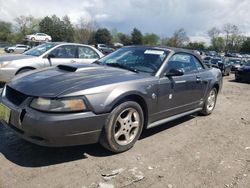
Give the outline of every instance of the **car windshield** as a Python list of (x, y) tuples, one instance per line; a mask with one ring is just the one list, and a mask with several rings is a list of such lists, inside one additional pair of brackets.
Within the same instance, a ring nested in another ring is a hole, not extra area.
[(126, 47), (118, 50), (110, 54), (99, 60), (96, 63), (103, 65), (109, 66), (116, 67), (129, 70), (135, 72), (143, 72), (148, 73), (152, 75), (154, 75), (158, 70), (169, 53), (169, 51), (164, 50), (160, 49), (150, 48), (140, 48), (136, 47), (132, 48), (133, 47), (127, 48)]
[(46, 44), (42, 44), (36, 47), (31, 49), (24, 53), (25, 55), (38, 56), (42, 55), (43, 54), (49, 50), (50, 49), (56, 46), (58, 44), (54, 43), (44, 43)]

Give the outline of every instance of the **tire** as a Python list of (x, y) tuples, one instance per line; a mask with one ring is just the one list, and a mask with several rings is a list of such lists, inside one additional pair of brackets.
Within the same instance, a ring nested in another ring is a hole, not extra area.
[(139, 104), (135, 102), (131, 101), (127, 101), (122, 103), (115, 108), (114, 108), (110, 114), (107, 119), (100, 138), (100, 144), (107, 149), (115, 153), (118, 153), (126, 151), (133, 147), (133, 146), (140, 136), (143, 128), (144, 121), (144, 117), (143, 112)]
[(16, 75), (26, 72), (33, 70), (35, 69), (29, 68), (25, 68), (20, 70), (16, 73)]
[(49, 39), (47, 38), (46, 37), (45, 42), (49, 42)]
[(10, 49), (12, 50), (9, 50), (9, 53), (14, 53), (14, 50)]
[(33, 37), (32, 36), (31, 41), (35, 41), (35, 38)]
[(229, 76), (230, 76), (230, 70), (229, 70), (226, 75)]
[(218, 91), (217, 90), (214, 86), (208, 93), (206, 100), (204, 104), (203, 108), (200, 113), (201, 113), (201, 114), (206, 116), (211, 114), (215, 107), (216, 106), (217, 96)]

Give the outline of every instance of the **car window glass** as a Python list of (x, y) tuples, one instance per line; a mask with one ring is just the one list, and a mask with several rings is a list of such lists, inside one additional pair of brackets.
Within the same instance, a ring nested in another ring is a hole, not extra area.
[(170, 71), (172, 69), (177, 69), (181, 70), (186, 74), (194, 72), (198, 71), (197, 70), (196, 64), (193, 60), (192, 55), (187, 54), (183, 53), (179, 53), (174, 55), (170, 58), (170, 59), (167, 65), (167, 69), (166, 72)]
[(52, 51), (51, 54), (53, 54), (54, 58), (75, 58), (76, 50), (75, 46), (69, 45), (65, 46), (60, 46)]
[(193, 57), (193, 61), (194, 61), (196, 66), (198, 70), (203, 70), (204, 68), (201, 64), (201, 62), (195, 57)]
[(99, 57), (99, 55), (92, 49), (88, 47), (80, 46), (78, 48), (78, 58), (89, 59), (98, 59)]

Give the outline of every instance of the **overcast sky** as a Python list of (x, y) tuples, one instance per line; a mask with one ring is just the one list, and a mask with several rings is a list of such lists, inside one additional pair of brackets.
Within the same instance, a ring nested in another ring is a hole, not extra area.
[(135, 27), (139, 29), (144, 33), (149, 33), (153, 32), (158, 34), (162, 37), (170, 36), (174, 31), (180, 28), (184, 28), (192, 39), (199, 39), (204, 40), (208, 29), (214, 26), (221, 27), (223, 24), (228, 23), (236, 24), (243, 33), (250, 33), (250, 0), (0, 0), (0, 20), (9, 21), (13, 21), (14, 18), (23, 15), (32, 15), (36, 17), (43, 17), (47, 15), (55, 14), (60, 17), (66, 14), (70, 17), (73, 23), (76, 23), (80, 17), (96, 20), (99, 25), (103, 27), (108, 27), (109, 29), (116, 28), (120, 31), (128, 33)]

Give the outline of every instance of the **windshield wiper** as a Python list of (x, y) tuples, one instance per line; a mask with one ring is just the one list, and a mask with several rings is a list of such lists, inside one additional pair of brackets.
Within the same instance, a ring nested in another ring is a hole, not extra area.
[(138, 70), (136, 69), (131, 68), (118, 63), (106, 63), (107, 66), (115, 67), (123, 69), (128, 70), (132, 72), (138, 73)]

